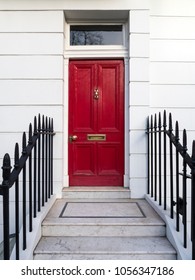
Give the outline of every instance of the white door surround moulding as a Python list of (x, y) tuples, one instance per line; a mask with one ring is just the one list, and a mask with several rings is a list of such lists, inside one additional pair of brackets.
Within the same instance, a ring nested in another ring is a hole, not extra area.
[[(129, 122), (128, 124), (129, 116), (128, 118), (129, 110), (129, 70), (128, 72), (129, 66), (129, 61), (128, 40), (127, 42), (128, 35), (128, 31), (125, 26), (124, 30), (125, 34), (124, 35), (124, 46), (90, 46), (70, 47), (67, 41), (69, 40), (69, 35), (64, 37), (66, 38), (64, 56), (64, 81), (68, 81), (64, 85), (64, 146), (64, 178), (63, 180), (64, 186), (69, 186), (68, 165), (68, 92), (69, 84), (68, 86), (69, 67), (68, 67), (70, 59), (113, 59), (120, 58), (124, 59), (124, 71), (125, 81), (124, 85), (125, 97), (125, 138), (124, 136), (125, 142), (125, 156), (124, 154), (125, 162), (124, 186), (129, 187), (129, 142)], [(65, 34), (69, 34), (69, 25), (65, 22)], [(126, 22), (126, 26), (129, 24)]]

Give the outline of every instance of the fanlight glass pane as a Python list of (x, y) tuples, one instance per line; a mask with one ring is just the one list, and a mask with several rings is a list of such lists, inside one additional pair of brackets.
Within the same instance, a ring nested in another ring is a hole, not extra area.
[(122, 25), (74, 25), (70, 26), (70, 45), (74, 46), (77, 45), (123, 45), (123, 38)]

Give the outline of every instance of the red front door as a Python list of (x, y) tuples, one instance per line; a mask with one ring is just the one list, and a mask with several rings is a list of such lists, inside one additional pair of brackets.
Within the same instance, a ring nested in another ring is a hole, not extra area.
[(124, 68), (122, 60), (91, 60), (81, 61), (71, 61), (69, 67), (69, 159), (69, 182), (70, 186), (123, 186), (124, 162)]

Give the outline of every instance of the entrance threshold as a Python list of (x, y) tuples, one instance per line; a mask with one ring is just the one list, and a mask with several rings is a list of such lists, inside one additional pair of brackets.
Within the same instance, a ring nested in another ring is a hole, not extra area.
[(103, 186), (105, 187), (96, 187), (92, 186), (88, 187), (84, 186), (77, 187), (64, 187), (62, 191), (62, 197), (65, 198), (65, 197), (72, 198), (92, 198), (96, 199), (103, 198), (109, 198), (113, 199), (124, 198), (130, 198), (130, 192), (129, 188), (125, 188), (120, 186), (116, 187), (117, 186), (112, 187), (108, 186), (110, 187)]

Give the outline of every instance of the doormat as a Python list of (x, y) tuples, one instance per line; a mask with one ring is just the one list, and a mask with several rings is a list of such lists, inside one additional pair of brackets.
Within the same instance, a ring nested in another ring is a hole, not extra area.
[(141, 208), (137, 202), (66, 202), (61, 213), (59, 217), (64, 218), (145, 218), (145, 216)]

